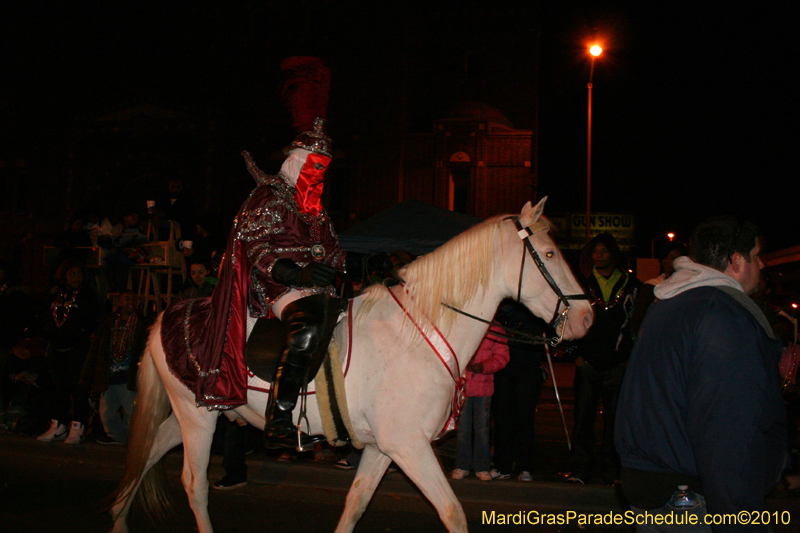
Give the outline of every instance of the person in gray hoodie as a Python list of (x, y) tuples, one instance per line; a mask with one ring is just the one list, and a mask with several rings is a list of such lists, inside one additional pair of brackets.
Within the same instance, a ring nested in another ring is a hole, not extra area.
[[(656, 298), (645, 318), (633, 350), (622, 387), (616, 419), (615, 443), (622, 462), (622, 489), (634, 512), (665, 515), (679, 510), (669, 502), (679, 485), (687, 485), (695, 494), (687, 511), (698, 516), (699, 524), (686, 531), (712, 531), (704, 522), (704, 515), (762, 511), (765, 497), (778, 482), (786, 457), (786, 418), (781, 396), (777, 366), (781, 347), (763, 313), (749, 296), (757, 289), (762, 262), (759, 256), (763, 243), (756, 225), (730, 217), (708, 219), (693, 231), (690, 257), (679, 257), (674, 261), (675, 273), (654, 289)], [(768, 530), (766, 525), (732, 523), (713, 526), (714, 531)], [(637, 525), (637, 531), (664, 531), (652, 523)]]

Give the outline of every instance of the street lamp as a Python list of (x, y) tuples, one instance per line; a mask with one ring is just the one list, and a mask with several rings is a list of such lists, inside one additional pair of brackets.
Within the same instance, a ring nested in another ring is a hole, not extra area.
[(673, 232), (666, 232), (668, 233), (658, 235), (651, 240), (651, 257), (655, 259), (655, 241), (665, 236), (669, 239), (670, 242), (673, 242), (675, 235)]
[(602, 52), (602, 48), (597, 45), (592, 45), (589, 49), (591, 60), (590, 74), (589, 81), (587, 86), (588, 90), (587, 132), (587, 186), (586, 209), (586, 238), (587, 244), (591, 239), (591, 148), (592, 126), (592, 82), (595, 58), (599, 56)]

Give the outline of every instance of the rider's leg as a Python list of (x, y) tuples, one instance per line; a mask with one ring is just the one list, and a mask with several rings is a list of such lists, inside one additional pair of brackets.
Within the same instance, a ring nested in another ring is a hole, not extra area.
[[(268, 448), (285, 447), (298, 447), (297, 429), (292, 420), (292, 412), (296, 404), (300, 390), (307, 380), (308, 369), (313, 356), (320, 344), (324, 322), (325, 309), (319, 298), (307, 297), (295, 301), (286, 306), (282, 314), (282, 320), (286, 325), (289, 332), (287, 344), (276, 371), (271, 400), (268, 404), (266, 413), (265, 444)], [(302, 433), (300, 447), (304, 448), (325, 439), (323, 435), (312, 436)]]

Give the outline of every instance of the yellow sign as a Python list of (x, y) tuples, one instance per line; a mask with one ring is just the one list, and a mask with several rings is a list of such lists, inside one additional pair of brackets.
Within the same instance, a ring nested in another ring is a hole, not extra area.
[[(634, 245), (635, 233), (635, 216), (627, 213), (592, 213), (591, 218), (591, 233), (592, 237), (600, 233), (609, 233), (614, 236), (622, 250), (627, 250)], [(562, 247), (572, 249), (581, 249), (586, 243), (586, 228), (585, 223), (586, 213), (573, 213), (570, 214), (552, 217), (551, 221), (557, 226), (564, 239)]]
[[(609, 213), (597, 213), (591, 215), (591, 229), (593, 234), (598, 233), (607, 232), (611, 233), (618, 238), (633, 238), (635, 227), (635, 218), (632, 214)], [(584, 212), (583, 214), (573, 214), (569, 215), (570, 227), (573, 233), (577, 230), (581, 230), (585, 233), (586, 223), (586, 216)]]

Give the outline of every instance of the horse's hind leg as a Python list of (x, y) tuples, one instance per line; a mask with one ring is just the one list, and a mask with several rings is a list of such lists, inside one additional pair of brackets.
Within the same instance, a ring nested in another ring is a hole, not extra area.
[(184, 459), (182, 475), (181, 479), (197, 523), (199, 533), (212, 533), (213, 531), (208, 510), (208, 491), (209, 487), (207, 471), (210, 457), (210, 450), (219, 411), (210, 411), (190, 405), (182, 405), (182, 412), (177, 413), (183, 435), (184, 449)]
[(391, 449), (386, 452), (421, 491), (426, 498), (433, 504), (447, 530), (453, 533), (467, 533), (467, 527), (466, 518), (462, 507), (441, 469), (429, 441), (420, 439), (420, 441), (413, 442), (391, 443)]
[(336, 533), (352, 532), (356, 524), (362, 515), (391, 461), (389, 457), (380, 452), (375, 445), (367, 445), (364, 449), (357, 473), (348, 493), (346, 501), (346, 505), (337, 527)]
[[(149, 457), (137, 483), (127, 491), (119, 496), (110, 511), (114, 524), (112, 533), (128, 533), (126, 519), (135, 495), (144, 477), (151, 468), (170, 450), (182, 442), (180, 427), (174, 415), (171, 415), (160, 425), (151, 449)], [(136, 444), (129, 442), (129, 447)]]

